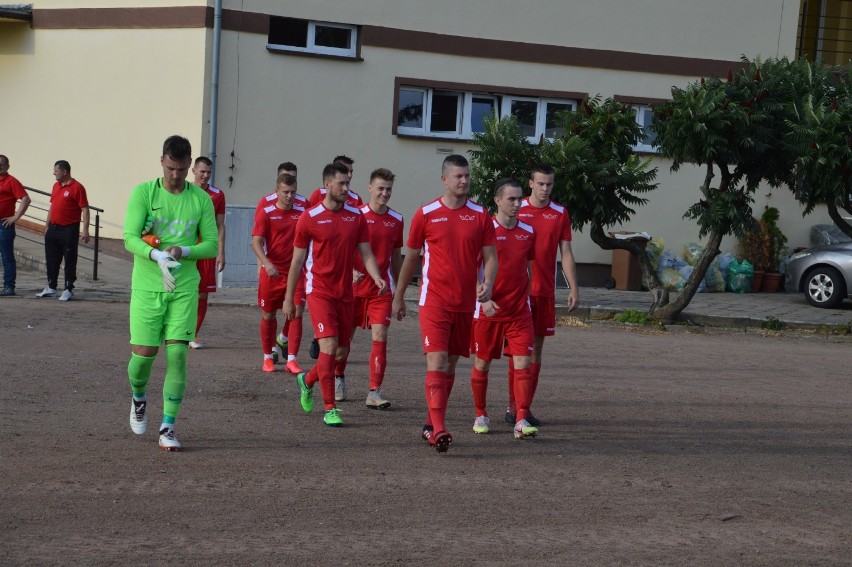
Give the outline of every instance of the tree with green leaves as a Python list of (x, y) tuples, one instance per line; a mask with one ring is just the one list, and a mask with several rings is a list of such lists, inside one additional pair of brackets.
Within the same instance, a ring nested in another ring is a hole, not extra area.
[(552, 139), (543, 138), (532, 144), (521, 131), (514, 117), (486, 120), (485, 132), (475, 136), (476, 150), (471, 150), (471, 194), (481, 203), (494, 209), (492, 197), (494, 180), (505, 177), (516, 178), (526, 187), (532, 167), (537, 163), (545, 163), (553, 167), (556, 173), (552, 199), (568, 208), (574, 231), (581, 231), (587, 226), (593, 241), (605, 250), (620, 249), (628, 250), (639, 262), (646, 278), (655, 293), (655, 301), (667, 302), (668, 298), (641, 246), (629, 240), (616, 239), (608, 234), (607, 228), (628, 222), (638, 206), (644, 205), (648, 201), (642, 195), (656, 188), (656, 168), (651, 167), (649, 159), (643, 159), (634, 152), (633, 147), (641, 138), (642, 132), (630, 107), (610, 99), (603, 101), (599, 97), (583, 101), (576, 112), (558, 113), (557, 120), (563, 134)]

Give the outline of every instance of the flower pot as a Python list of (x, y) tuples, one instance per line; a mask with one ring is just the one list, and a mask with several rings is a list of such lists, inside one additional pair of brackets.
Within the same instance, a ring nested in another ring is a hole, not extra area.
[(761, 291), (769, 293), (775, 293), (779, 292), (783, 284), (783, 275), (779, 273), (765, 273), (762, 278)]
[(751, 291), (753, 294), (761, 290), (762, 283), (765, 272), (762, 270), (755, 270), (753, 275)]

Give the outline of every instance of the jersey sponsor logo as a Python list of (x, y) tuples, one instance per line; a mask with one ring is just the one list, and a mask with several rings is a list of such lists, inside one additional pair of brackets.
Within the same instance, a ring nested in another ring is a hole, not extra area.
[(332, 220), (328, 219), (324, 219), (326, 220), (321, 220), (317, 221), (317, 224), (327, 224), (332, 222)]
[(546, 214), (542, 214), (542, 217), (547, 220), (554, 220), (558, 218), (558, 215), (556, 214), (548, 214), (544, 213)]
[(383, 221), (384, 226), (387, 227), (392, 228), (396, 226), (397, 224), (396, 222), (392, 221)]
[(476, 216), (474, 215), (459, 215), (459, 219), (463, 221), (471, 221), (475, 220)]
[(518, 240), (529, 240), (530, 236), (527, 234), (515, 234), (515, 238)]
[(443, 222), (447, 222), (449, 219), (446, 217), (441, 217), (439, 218), (433, 219), (432, 218), (430, 222), (434, 223)]
[(497, 240), (500, 241), (502, 240), (503, 241), (507, 240), (506, 236), (497, 236)]
[(70, 196), (70, 191), (67, 191), (67, 189), (64, 193), (64, 197), (66, 197), (66, 198)]
[(298, 220), (300, 217), (300, 215), (296, 214), (290, 215), (290, 217), (293, 220)]
[(375, 224), (375, 221), (370, 219), (366, 219), (366, 222), (369, 224)]
[(356, 218), (357, 217), (351, 216), (344, 216), (342, 217), (341, 217), (344, 222), (353, 222)]
[(530, 213), (518, 213), (517, 217), (528, 217), (532, 218), (534, 216)]

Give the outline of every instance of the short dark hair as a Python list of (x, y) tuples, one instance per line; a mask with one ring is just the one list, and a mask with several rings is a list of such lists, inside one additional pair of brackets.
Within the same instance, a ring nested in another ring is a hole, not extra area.
[(348, 176), (349, 172), (348, 168), (341, 162), (332, 162), (324, 167), (322, 177), (324, 182), (332, 179), (339, 173)]
[(283, 162), (279, 164), (277, 168), (277, 172), (286, 171), (297, 171), (297, 167), (294, 163), (290, 162)]
[(522, 189), (519, 183), (516, 179), (507, 177), (505, 178), (501, 178), (495, 181), (494, 190), (494, 198), (502, 196), (505, 187), (516, 187)]
[(163, 156), (167, 156), (177, 161), (181, 161), (191, 159), (192, 149), (189, 140), (178, 135), (172, 135), (165, 140), (163, 147)]
[(346, 166), (351, 166), (355, 163), (353, 159), (345, 155), (337, 155), (332, 161), (335, 163), (342, 163), (348, 165)]
[(68, 161), (64, 160), (59, 160), (55, 162), (54, 166), (59, 168), (59, 169), (68, 173), (72, 172), (71, 171), (71, 167)]
[(459, 167), (469, 167), (469, 162), (463, 155), (454, 154), (446, 157), (442, 164), (442, 174), (446, 174), (450, 166)]
[(536, 163), (532, 168), (530, 172), (530, 179), (533, 180), (535, 173), (541, 173), (545, 175), (554, 175), (555, 173), (553, 167), (548, 164), (542, 163)]
[(377, 168), (371, 173), (370, 178), (370, 182), (377, 178), (381, 179), (388, 182), (393, 182), (396, 176), (389, 170), (385, 168)]
[(213, 163), (211, 159), (205, 156), (200, 156), (195, 159), (194, 165), (197, 166), (199, 163), (203, 163), (211, 167), (213, 166)]
[(285, 174), (280, 174), (277, 178), (277, 185), (285, 185), (289, 187), (295, 187), (297, 184), (297, 179), (294, 175), (283, 173)]
[(8, 165), (9, 161), (8, 156), (0, 154), (0, 161), (5, 161)]

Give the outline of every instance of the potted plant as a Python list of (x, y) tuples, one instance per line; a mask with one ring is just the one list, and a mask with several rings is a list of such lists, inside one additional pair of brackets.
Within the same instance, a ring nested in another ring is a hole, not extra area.
[(761, 217), (760, 224), (767, 246), (766, 264), (764, 266), (765, 273), (761, 287), (761, 291), (768, 292), (776, 292), (781, 289), (783, 282), (783, 276), (780, 272), (780, 268), (787, 253), (787, 238), (778, 226), (779, 212), (776, 207), (767, 207)]
[(746, 230), (739, 240), (739, 258), (748, 260), (754, 268), (754, 272), (751, 291), (755, 292), (760, 290), (767, 265), (771, 263), (769, 259), (771, 251), (768, 235), (760, 221), (753, 219), (753, 223)]

